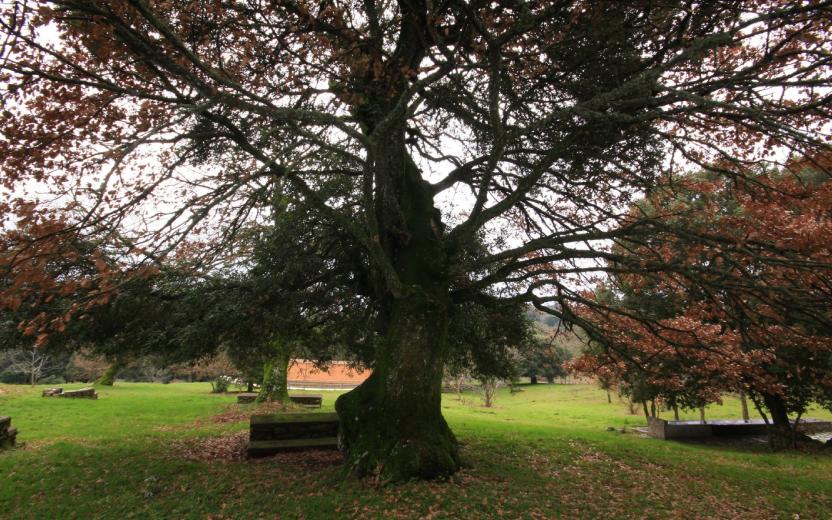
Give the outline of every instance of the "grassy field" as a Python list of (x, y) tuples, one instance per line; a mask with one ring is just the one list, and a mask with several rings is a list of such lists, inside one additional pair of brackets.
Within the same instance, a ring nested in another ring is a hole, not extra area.
[[(248, 462), (241, 457), (251, 407), (237, 407), (233, 396), (211, 395), (209, 384), (120, 384), (100, 391), (99, 401), (40, 398), (41, 388), (0, 385), (0, 415), (11, 415), (24, 448), (0, 454), (0, 518), (68, 519), (73, 518), (526, 518), (832, 518), (832, 454), (828, 451), (813, 453), (770, 453), (765, 446), (687, 444), (661, 441), (621, 432), (619, 428), (644, 425), (643, 417), (629, 415), (622, 403), (608, 404), (604, 393), (590, 386), (527, 385), (520, 393), (499, 392), (494, 408), (481, 408), (479, 397), (467, 394), (461, 403), (454, 395), (445, 395), (443, 410), (461, 443), (467, 467), (448, 483), (415, 483), (377, 488), (370, 483), (344, 479), (337, 452), (292, 453)], [(739, 417), (739, 403), (729, 399), (708, 411), (709, 419)], [(330, 411), (337, 393), (325, 392), (323, 411)], [(815, 411), (810, 416), (831, 418), (829, 413)]]

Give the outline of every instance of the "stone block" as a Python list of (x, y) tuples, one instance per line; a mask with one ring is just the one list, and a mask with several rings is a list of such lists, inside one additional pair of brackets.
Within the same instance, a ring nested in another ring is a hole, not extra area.
[(292, 402), (305, 406), (314, 407), (322, 407), (322, 402), (323, 396), (319, 394), (308, 394), (304, 395), (292, 395), (289, 397)]
[(256, 401), (258, 394), (256, 393), (241, 393), (237, 395), (237, 402), (240, 404), (252, 403)]
[(67, 398), (81, 398), (96, 399), (98, 398), (98, 394), (93, 387), (89, 387), (76, 390), (72, 390), (63, 392), (57, 395), (60, 397)]

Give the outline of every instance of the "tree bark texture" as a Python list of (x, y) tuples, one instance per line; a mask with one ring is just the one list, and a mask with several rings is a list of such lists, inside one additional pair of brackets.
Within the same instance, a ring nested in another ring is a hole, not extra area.
[(263, 380), (260, 392), (255, 402), (279, 402), (285, 404), (289, 404), (288, 381), (288, 369), (292, 353), (292, 349), (288, 343), (276, 338), (272, 344), (274, 356), (264, 364), (264, 371)]
[(395, 130), (375, 154), (375, 218), (378, 223), (379, 241), (404, 289), (402, 294), (395, 294), (381, 275), (376, 276), (376, 289), (380, 306), (379, 335), (372, 375), (361, 385), (335, 401), (341, 424), (341, 445), (346, 454), (350, 470), (360, 477), (371, 476), (382, 482), (403, 481), (413, 478), (429, 479), (447, 477), (459, 468), (459, 459), (457, 442), (441, 413), (441, 385), (446, 354), (449, 317), (452, 307), (448, 277), (448, 257), (443, 240), (443, 227), (428, 187), (404, 146), (404, 125)]
[(422, 296), (397, 302), (392, 319), (371, 376), (360, 386), (337, 399), (336, 407), (341, 423), (341, 446), (345, 450), (351, 471), (360, 477), (373, 476), (383, 482), (407, 480), (414, 477), (428, 479), (448, 476), (458, 470), (459, 460), (456, 440), (441, 413), (441, 392), (442, 368), (447, 329), (447, 312), (438, 308)]
[(113, 386), (117, 376), (124, 364), (121, 360), (117, 360), (110, 364), (109, 366), (101, 376), (96, 380), (95, 385), (102, 386)]

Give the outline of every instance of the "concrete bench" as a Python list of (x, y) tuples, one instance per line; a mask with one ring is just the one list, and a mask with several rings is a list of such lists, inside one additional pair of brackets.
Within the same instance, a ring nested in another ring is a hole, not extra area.
[(66, 391), (56, 395), (59, 397), (66, 398), (77, 398), (98, 399), (98, 394), (93, 387), (81, 388), (83, 389)]
[(263, 415), (252, 415), (250, 422), (250, 442), (247, 452), (250, 457), (266, 456), (280, 452), (316, 448), (337, 448), (338, 444), (339, 421), (336, 413), (289, 413), (285, 414)]
[[(716, 420), (703, 423), (699, 421), (666, 421), (658, 418), (650, 417), (648, 421), (648, 434), (653, 437), (664, 440), (677, 439), (687, 439), (717, 437), (729, 437), (753, 435), (764, 435), (768, 433), (769, 426), (761, 420), (740, 421), (736, 420)], [(832, 422), (808, 418), (801, 421), (797, 429), (803, 433), (813, 433), (823, 431), (832, 431)]]

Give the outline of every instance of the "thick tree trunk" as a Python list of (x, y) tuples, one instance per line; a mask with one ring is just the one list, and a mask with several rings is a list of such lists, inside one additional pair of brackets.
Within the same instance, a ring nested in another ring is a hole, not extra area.
[(350, 470), (359, 477), (374, 476), (381, 482), (392, 482), (418, 478), (428, 479), (446, 477), (455, 472), (459, 466), (457, 442), (441, 413), (441, 387), (448, 321), (448, 307), (425, 294), (395, 301), (389, 327), (379, 347), (379, 353), (371, 376), (362, 385), (338, 398), (335, 405), (341, 422), (341, 444), (347, 456)]
[[(372, 277), (379, 312), (377, 341), (371, 376), (357, 388), (339, 397), (335, 404), (340, 420), (340, 444), (346, 455), (350, 471), (360, 477), (371, 476), (382, 482), (399, 482), (417, 478), (428, 479), (448, 477), (460, 468), (457, 442), (441, 413), (441, 385), (447, 348), (449, 317), (453, 309), (450, 293), (449, 255), (445, 242), (445, 229), (440, 212), (433, 206), (433, 193), (408, 153), (405, 141), (406, 123), (403, 116), (399, 122), (386, 128), (383, 135), (378, 135), (370, 156), (373, 166), (373, 181), (364, 185), (373, 191), (373, 212), (368, 217), (374, 230), (373, 240), (381, 246), (386, 260), (376, 259)], [(370, 82), (366, 97), (375, 101), (362, 106), (358, 113), (369, 133), (380, 120), (393, 116), (389, 83)], [(402, 35), (410, 46), (420, 47), (414, 32)], [(420, 62), (422, 54), (418, 50), (409, 60), (414, 67)], [(405, 88), (407, 81), (402, 76), (394, 88)], [(417, 22), (412, 28), (422, 30)]]
[(537, 376), (530, 376), (530, 384), (538, 384), (538, 380)]
[(700, 422), (703, 424), (707, 423), (706, 422), (705, 412), (705, 408), (706, 407), (703, 406), (699, 407), (700, 417)]
[(274, 357), (264, 364), (264, 371), (263, 380), (260, 392), (256, 400), (258, 402), (279, 402), (285, 404), (289, 404), (288, 383), (288, 369), (292, 353), (290, 343), (277, 339), (272, 342)]
[(675, 421), (679, 421), (680, 420), (678, 407), (675, 403), (673, 406), (674, 418)]
[(105, 371), (94, 384), (100, 386), (113, 386), (117, 376), (124, 364), (122, 360), (116, 360)]
[(779, 396), (764, 394), (763, 399), (765, 405), (769, 412), (771, 419), (771, 423), (769, 426), (769, 445), (774, 450), (779, 450), (787, 448), (793, 445), (794, 438), (785, 403)]
[(608, 399), (608, 404), (611, 404), (611, 397), (609, 389), (607, 389), (606, 391), (607, 401)]
[(646, 401), (642, 401), (643, 412), (645, 416), (646, 420), (648, 420), (648, 423), (650, 417), (648, 408), (647, 403)]

